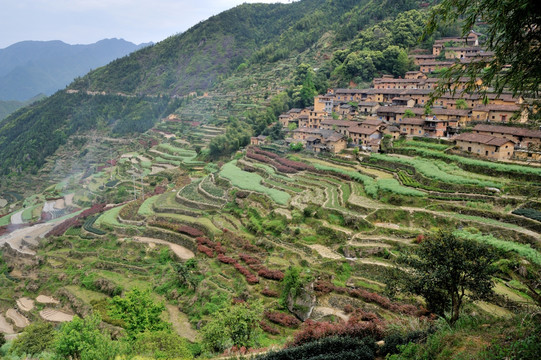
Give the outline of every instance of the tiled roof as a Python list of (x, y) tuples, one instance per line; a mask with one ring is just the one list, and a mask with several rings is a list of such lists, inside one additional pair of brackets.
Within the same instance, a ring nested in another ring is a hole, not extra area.
[(487, 145), (497, 146), (501, 146), (509, 142), (515, 143), (512, 140), (494, 136), (480, 134), (468, 133), (461, 133), (453, 138), (453, 140), (458, 141), (463, 141), (482, 144)]
[(497, 125), (479, 124), (473, 128), (473, 131), (486, 132), (506, 134), (517, 136), (537, 138), (541, 138), (541, 130), (533, 130), (522, 128), (513, 127)]
[(373, 128), (366, 128), (358, 126), (353, 126), (348, 129), (349, 133), (361, 134), (366, 135), (370, 135), (378, 131), (377, 129)]

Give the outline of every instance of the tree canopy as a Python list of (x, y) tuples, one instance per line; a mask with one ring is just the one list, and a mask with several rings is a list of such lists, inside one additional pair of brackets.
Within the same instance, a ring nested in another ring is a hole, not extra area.
[(491, 277), (495, 270), (492, 264), (497, 257), (487, 245), (471, 240), (457, 238), (452, 232), (440, 232), (427, 238), (410, 254), (402, 257), (398, 260), (407, 267), (404, 271), (405, 276), (400, 281), (403, 290), (423, 296), (430, 311), (442, 316), (448, 310), (452, 311), (449, 321), (452, 325), (458, 319), (466, 292), (470, 298), (485, 298), (492, 293), (493, 282)]

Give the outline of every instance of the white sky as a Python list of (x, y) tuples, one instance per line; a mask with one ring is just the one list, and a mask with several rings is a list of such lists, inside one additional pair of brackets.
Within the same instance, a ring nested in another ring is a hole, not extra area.
[(145, 42), (157, 42), (167, 37), (184, 31), (201, 21), (244, 2), (252, 3), (259, 2), (271, 3), (280, 2), (290, 2), (290, 0), (0, 0), (0, 49), (20, 41), (29, 40), (60, 40), (70, 44), (89, 44), (105, 38), (121, 38), (137, 44)]

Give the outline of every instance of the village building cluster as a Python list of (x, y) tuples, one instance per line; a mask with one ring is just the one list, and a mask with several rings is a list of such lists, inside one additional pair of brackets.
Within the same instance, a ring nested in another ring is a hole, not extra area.
[[(460, 150), (494, 160), (509, 159), (513, 157), (529, 160), (541, 160), (541, 131), (509, 126), (509, 123), (523, 124), (529, 121), (523, 98), (507, 93), (498, 95), (489, 93), (486, 99), (476, 94), (465, 94), (460, 91), (470, 79), (465, 77), (454, 84), (456, 91), (442, 96), (427, 110), (430, 95), (439, 80), (429, 70), (421, 65), (427, 62), (433, 63), (441, 56), (454, 61), (473, 61), (480, 56), (492, 56), (479, 46), (479, 34), (472, 31), (467, 38), (446, 38), (435, 41), (432, 55), (412, 55), (415, 62), (420, 65), (420, 71), (408, 71), (403, 78), (383, 77), (374, 79), (371, 89), (329, 89), (326, 94), (314, 97), (314, 106), (304, 109), (294, 108), (279, 117), (280, 124), (289, 131), (286, 141), (290, 143), (302, 143), (305, 148), (317, 152), (327, 151), (337, 153), (349, 147), (358, 147), (366, 151), (379, 152), (383, 138), (397, 139), (401, 136), (442, 138), (454, 141)], [(252, 138), (252, 145), (265, 140)], [(439, 61), (438, 66), (442, 65), (446, 61)]]

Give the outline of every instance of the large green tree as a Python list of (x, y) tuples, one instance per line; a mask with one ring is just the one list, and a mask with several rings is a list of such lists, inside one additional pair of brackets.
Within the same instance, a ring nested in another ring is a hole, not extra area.
[(60, 358), (65, 359), (98, 360), (113, 360), (123, 353), (121, 343), (113, 341), (108, 334), (102, 333), (99, 328), (101, 320), (99, 315), (95, 314), (82, 319), (76, 316), (71, 322), (63, 324), (56, 338), (54, 345), (55, 352)]
[(449, 321), (452, 325), (458, 319), (466, 294), (473, 299), (488, 297), (492, 292), (493, 283), (492, 275), (495, 271), (493, 263), (496, 259), (495, 254), (487, 245), (470, 240), (457, 238), (452, 232), (439, 232), (428, 237), (411, 253), (400, 258), (399, 263), (406, 266), (403, 272), (400, 283), (402, 290), (424, 296), (429, 309), (437, 314), (442, 315), (449, 310), (451, 314)]
[(123, 325), (129, 337), (133, 339), (140, 333), (147, 331), (158, 331), (170, 329), (170, 324), (161, 319), (161, 315), (165, 308), (164, 304), (156, 302), (152, 296), (150, 290), (141, 290), (136, 288), (126, 293), (124, 297), (116, 296), (111, 300), (111, 306), (108, 314), (113, 318), (118, 319), (123, 321)]
[(490, 59), (481, 59), (463, 66), (460, 62), (447, 70), (442, 76), (443, 82), (435, 94), (436, 96), (448, 90), (459, 77), (468, 76), (472, 79), (466, 88), (466, 92), (483, 92), (487, 90), (478, 87), (474, 82), (476, 78), (481, 78), (484, 84), (490, 84), (496, 92), (501, 93), (507, 88), (516, 95), (522, 95), (528, 97), (538, 97), (541, 89), (541, 7), (537, 0), (443, 0), (432, 12), (425, 31), (424, 36), (428, 36), (435, 32), (439, 27), (460, 21), (462, 25), (462, 35), (466, 36), (480, 20), (485, 24), (486, 40), (485, 45), (487, 49), (494, 52), (494, 57)]
[(263, 311), (261, 303), (255, 302), (250, 304), (244, 303), (234, 305), (218, 313), (216, 317), (207, 323), (202, 329), (203, 344), (206, 349), (211, 352), (220, 352), (233, 345), (240, 347), (250, 347), (255, 345), (260, 331), (259, 324)]

